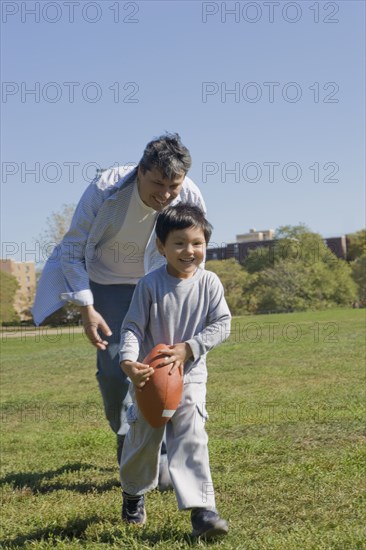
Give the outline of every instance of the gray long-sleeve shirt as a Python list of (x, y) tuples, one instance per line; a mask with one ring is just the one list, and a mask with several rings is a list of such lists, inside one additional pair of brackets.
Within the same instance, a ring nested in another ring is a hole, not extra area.
[(120, 349), (120, 360), (142, 361), (153, 347), (158, 344), (174, 345), (178, 343), (187, 342), (192, 350), (193, 358), (185, 364), (184, 382), (207, 382), (206, 353), (219, 344), (229, 336), (231, 315), (225, 299), (223, 287), (217, 275), (212, 272), (199, 268), (191, 278), (179, 279), (168, 274), (165, 265), (143, 277), (137, 284), (129, 310), (122, 325)]

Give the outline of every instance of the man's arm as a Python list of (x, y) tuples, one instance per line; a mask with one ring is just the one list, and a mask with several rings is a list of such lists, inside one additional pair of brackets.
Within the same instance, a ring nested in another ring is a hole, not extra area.
[(99, 210), (106, 199), (110, 194), (111, 184), (107, 185), (105, 183), (107, 176), (103, 174), (94, 179), (89, 185), (83, 194), (77, 206), (72, 219), (70, 227), (63, 239), (61, 245), (61, 265), (63, 274), (71, 291), (61, 295), (64, 300), (70, 301), (79, 306), (93, 305), (93, 296), (89, 286), (89, 278), (86, 269), (85, 260), (86, 244), (92, 227)]
[(85, 252), (89, 234), (98, 212), (104, 202), (110, 195), (116, 183), (126, 172), (121, 166), (120, 170), (112, 169), (105, 171), (90, 184), (82, 196), (75, 211), (69, 230), (65, 235), (61, 244), (61, 267), (65, 278), (71, 291), (60, 295), (63, 299), (72, 302), (80, 307), (81, 316), (86, 335), (92, 344), (99, 349), (105, 350), (108, 343), (99, 336), (98, 329), (107, 336), (113, 334), (104, 319), (93, 307), (93, 296), (89, 284), (89, 279), (85, 263)]

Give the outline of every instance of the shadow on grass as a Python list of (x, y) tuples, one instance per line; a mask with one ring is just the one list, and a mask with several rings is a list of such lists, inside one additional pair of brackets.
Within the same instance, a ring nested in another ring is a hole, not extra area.
[(95, 482), (86, 482), (67, 483), (58, 481), (52, 479), (65, 473), (78, 472), (91, 469), (95, 469), (95, 465), (82, 463), (73, 463), (67, 464), (57, 469), (43, 472), (24, 472), (9, 474), (0, 479), (0, 486), (7, 484), (11, 484), (14, 489), (29, 489), (34, 493), (38, 493), (42, 494), (60, 490), (68, 490), (83, 493), (87, 493), (91, 491), (101, 493), (112, 489), (119, 486), (117, 469), (109, 468), (97, 468), (101, 472), (115, 472), (115, 479), (105, 482), (99, 484)]
[[(198, 546), (202, 547), (202, 540), (187, 533), (182, 533), (182, 531), (174, 528), (170, 525), (162, 529), (158, 532), (148, 531), (142, 531), (136, 532), (136, 530), (133, 532), (134, 538), (142, 543), (149, 543), (154, 546), (160, 542), (166, 542), (171, 544), (175, 541), (184, 542), (190, 547)], [(216, 539), (209, 541), (204, 541), (204, 545), (207, 546), (217, 543), (221, 539)]]
[[(36, 530), (27, 534), (21, 535), (11, 539), (6, 539), (0, 540), (0, 548), (5, 548), (11, 550), (21, 548), (30, 543), (45, 541), (49, 541), (54, 543), (56, 538), (64, 542), (76, 540), (87, 547), (87, 536), (85, 533), (89, 526), (96, 523), (100, 523), (101, 519), (97, 516), (89, 516), (91, 517), (69, 521), (65, 526), (51, 526)], [(129, 535), (133, 537), (135, 543), (150, 544), (154, 546), (160, 542), (165, 542), (170, 545), (175, 541), (184, 542), (190, 547), (203, 544), (198, 539), (173, 528), (169, 525), (157, 532), (144, 530), (136, 530), (136, 527), (127, 527), (127, 531), (125, 534), (119, 529), (114, 532), (101, 534), (99, 541), (104, 544), (115, 543), (120, 539), (121, 543), (126, 542), (125, 535)], [(217, 541), (206, 541), (204, 546), (209, 546)]]
[(91, 516), (84, 519), (78, 519), (70, 521), (63, 527), (59, 526), (54, 526), (34, 531), (24, 535), (20, 535), (12, 539), (0, 540), (0, 548), (12, 549), (19, 548), (26, 544), (24, 543), (52, 539), (58, 537), (66, 540), (79, 539), (83, 539), (88, 526), (101, 520), (96, 516)]

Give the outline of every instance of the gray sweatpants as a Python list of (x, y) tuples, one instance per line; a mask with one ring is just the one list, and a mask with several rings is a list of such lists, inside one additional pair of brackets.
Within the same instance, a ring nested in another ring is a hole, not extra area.
[[(205, 383), (186, 383), (184, 387), (182, 399), (176, 412), (166, 426), (166, 435), (167, 455), (170, 474), (180, 510), (198, 507), (215, 509), (215, 498), (209, 464), (208, 447), (208, 438), (205, 428), (205, 423), (207, 416), (205, 405), (206, 387)], [(159, 456), (165, 428), (153, 428), (145, 421), (135, 402), (127, 410), (127, 418), (130, 425), (123, 448), (120, 471), (122, 488), (126, 492), (133, 495), (141, 495), (156, 487), (158, 482)]]

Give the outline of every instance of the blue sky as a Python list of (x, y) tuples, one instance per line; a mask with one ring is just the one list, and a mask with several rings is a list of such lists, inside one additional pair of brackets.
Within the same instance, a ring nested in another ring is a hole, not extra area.
[(1, 223), (2, 257), (32, 261), (35, 238), (45, 229), (47, 217), (66, 203), (76, 203), (95, 173), (95, 165), (104, 167), (138, 161), (148, 140), (166, 131), (178, 131), (194, 158), (190, 176), (200, 187), (207, 203), (209, 220), (214, 224), (213, 243), (235, 242), (235, 236), (251, 228), (264, 229), (303, 222), (326, 238), (352, 232), (364, 227), (365, 136), (364, 1), (318, 2), (189, 2), (61, 1), (2, 1), (2, 138)]

